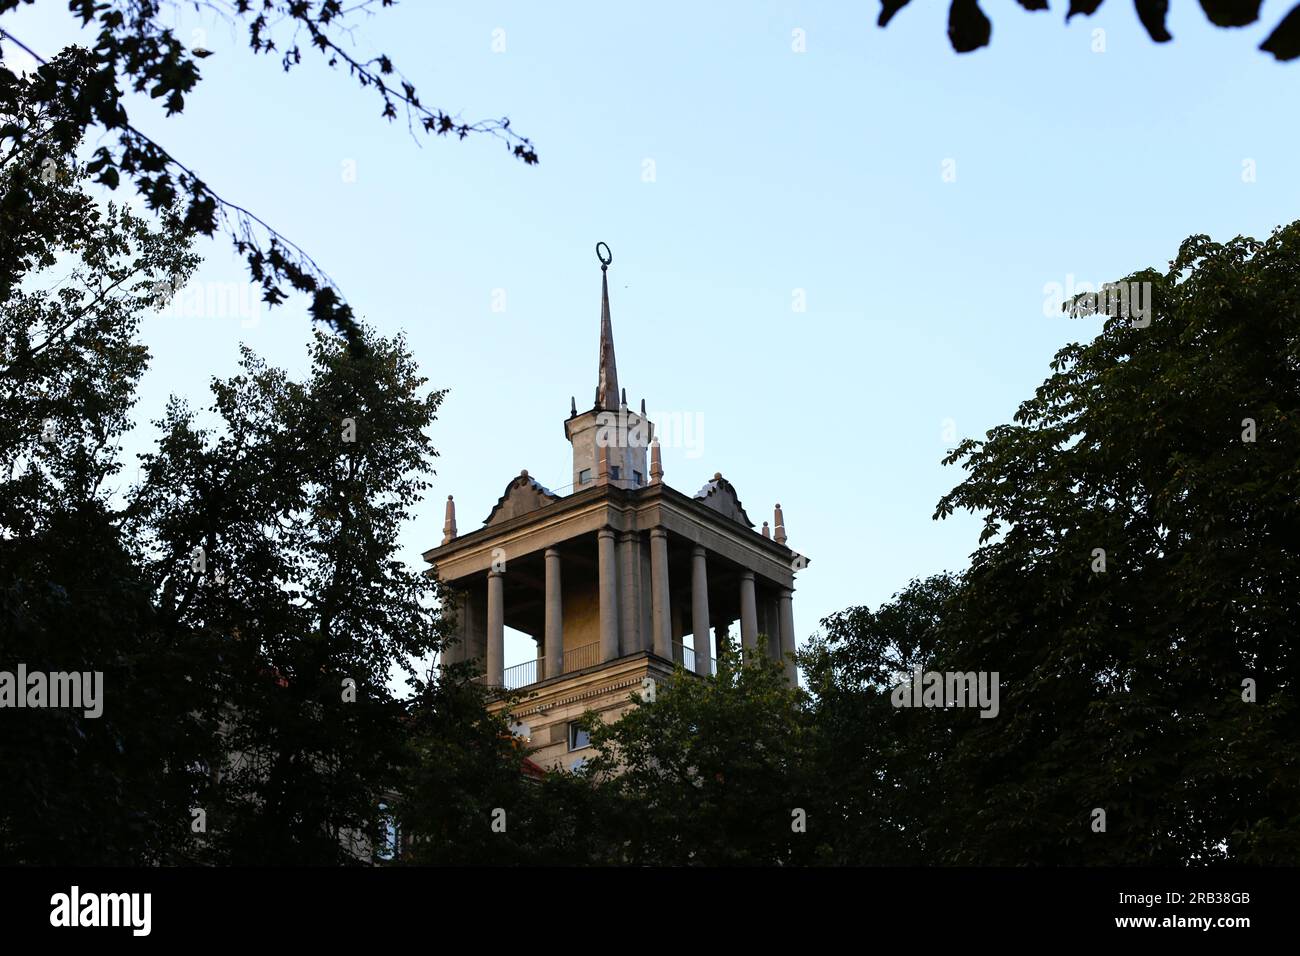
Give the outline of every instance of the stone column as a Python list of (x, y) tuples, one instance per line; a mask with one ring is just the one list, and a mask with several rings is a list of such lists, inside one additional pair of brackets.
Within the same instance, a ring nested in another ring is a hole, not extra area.
[(743, 571), (741, 578), (740, 601), (742, 651), (747, 654), (758, 649), (757, 613), (754, 571)]
[(651, 563), (651, 543), (648, 535), (638, 535), (637, 554), (637, 589), (639, 606), (638, 617), (638, 631), (639, 645), (637, 650), (653, 650), (652, 588), (650, 575)]
[[(795, 653), (796, 645), (792, 608), (792, 589), (780, 589), (778, 598), (779, 606), (780, 646), (783, 657)], [(784, 663), (786, 679), (792, 683), (797, 683), (797, 668), (792, 658), (786, 657)]]
[(759, 595), (759, 607), (760, 633), (765, 639), (763, 646), (764, 652), (776, 661), (781, 656), (780, 645), (780, 633), (778, 600), (773, 592), (760, 588)]
[(620, 607), (620, 638), (621, 654), (626, 655), (642, 650), (638, 629), (640, 613), (637, 562), (639, 558), (638, 547), (638, 534), (633, 531), (620, 533), (619, 542), (621, 598)]
[(615, 532), (609, 528), (603, 528), (598, 531), (599, 596), (600, 646), (601, 662), (614, 661), (619, 655), (619, 609), (615, 538)]
[(455, 626), (450, 636), (454, 642), (445, 647), (441, 656), (441, 663), (443, 667), (462, 662), (466, 656), (466, 647), (468, 639), (468, 600), (465, 592), (453, 591), (447, 601), (447, 611), (455, 616)]
[(670, 661), (674, 659), (670, 626), (670, 599), (667, 542), (667, 533), (664, 528), (659, 527), (651, 530), (651, 582), (653, 647), (654, 653)]
[(489, 687), (502, 687), (504, 682), (504, 623), (503, 584), (504, 572), (493, 570), (488, 573), (486, 674), (485, 681)]
[(545, 600), (544, 643), (545, 663), (543, 679), (559, 676), (563, 669), (563, 659), (561, 562), (559, 552), (554, 548), (547, 548), (544, 553), (545, 563)]
[(694, 636), (695, 672), (706, 677), (712, 673), (711, 663), (709, 625), (709, 613), (706, 552), (702, 546), (696, 545), (692, 552), (692, 619)]

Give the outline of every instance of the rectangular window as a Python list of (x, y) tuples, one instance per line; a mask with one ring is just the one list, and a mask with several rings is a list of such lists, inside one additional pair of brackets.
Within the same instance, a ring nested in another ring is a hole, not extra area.
[(590, 741), (588, 732), (580, 727), (575, 721), (568, 725), (569, 733), (569, 750), (573, 751), (586, 748), (590, 746)]
[(634, 486), (640, 486), (643, 482), (643, 478), (642, 474), (638, 471), (634, 470), (633, 475), (633, 482)]
[(611, 478), (614, 480), (618, 480), (620, 477), (620, 466), (611, 466), (610, 468)]
[(382, 860), (389, 861), (399, 858), (401, 851), (401, 835), (397, 822), (389, 812), (386, 804), (381, 802), (379, 808), (384, 827), (384, 832), (380, 844), (375, 851), (375, 856)]
[(591, 469), (584, 469), (580, 471), (579, 478), (579, 485), (584, 485), (591, 482), (592, 478), (592, 474)]

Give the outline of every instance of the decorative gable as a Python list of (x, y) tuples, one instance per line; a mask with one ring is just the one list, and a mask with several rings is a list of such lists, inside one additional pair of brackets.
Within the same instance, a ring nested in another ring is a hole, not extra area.
[(485, 525), (489, 526), (502, 523), (516, 517), (534, 511), (560, 499), (561, 498), (530, 477), (526, 469), (520, 475), (511, 481), (485, 521)]
[(752, 528), (753, 524), (748, 518), (733, 485), (719, 474), (715, 473), (714, 477), (694, 496), (696, 500), (745, 527)]

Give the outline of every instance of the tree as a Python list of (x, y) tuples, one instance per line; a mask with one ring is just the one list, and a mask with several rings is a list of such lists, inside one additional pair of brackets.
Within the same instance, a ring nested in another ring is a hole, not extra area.
[[(990, 44), (992, 24), (976, 0), (952, 0), (949, 11), (948, 37), (953, 48), (958, 53), (970, 52)], [(1211, 23), (1221, 28), (1239, 28), (1257, 22), (1262, 0), (1200, 0), (1201, 8)], [(1296, 5), (1279, 23), (1259, 47), (1282, 62), (1300, 57), (1300, 5)], [(1137, 16), (1153, 41), (1162, 44), (1173, 39), (1166, 26), (1169, 0), (1133, 0)], [(882, 0), (878, 26), (885, 27), (900, 10), (907, 6), (910, 0)], [(1078, 14), (1091, 15), (1101, 7), (1103, 0), (1070, 0), (1066, 21)], [(1026, 11), (1045, 11), (1049, 9), (1048, 0), (1017, 0)]]
[[(908, 858), (967, 864), (1110, 864), (1285, 863), (1300, 853), (1300, 712), (1296, 692), (1300, 517), (1295, 493), (1300, 446), (1300, 222), (1278, 230), (1265, 241), (1241, 238), (1219, 245), (1200, 235), (1186, 240), (1165, 274), (1145, 269), (1106, 291), (1065, 303), (1070, 315), (1111, 313), (1095, 340), (1061, 349), (1049, 377), (1009, 423), (959, 445), (946, 461), (960, 462), (969, 474), (936, 508), (938, 519), (961, 507), (984, 516), (984, 529), (970, 568), (951, 586), (914, 588), (875, 616), (853, 611), (830, 621), (831, 645), (812, 665), (820, 721), (848, 712), (827, 725), (845, 765), (873, 750), (836, 727), (857, 719), (883, 737), (872, 762), (891, 810), (916, 800), (922, 811), (899, 817)], [(954, 708), (880, 716), (880, 684), (887, 674), (905, 669), (911, 658), (937, 672), (997, 672), (1001, 704), (994, 720)]]
[(136, 386), (148, 360), (148, 350), (135, 340), (140, 317), (149, 308), (154, 285), (188, 275), (196, 263), (178, 216), (165, 212), (157, 228), (113, 204), (100, 208), (87, 194), (85, 169), (46, 154), (38, 163), (27, 145), (45, 140), (63, 119), (57, 108), (28, 98), (31, 81), (19, 81), (0, 117), (5, 129), (21, 129), (0, 158), (0, 196), (7, 205), (21, 192), (29, 210), (2, 233), (5, 295), (0, 296), (0, 563), (0, 671), (101, 673), (99, 715), (88, 716), (85, 709), (9, 709), (0, 710), (0, 764), (6, 768), (0, 795), (0, 860), (29, 863), (150, 863), (187, 857), (191, 806), (206, 782), (200, 766), (215, 755), (216, 684), (212, 679), (215, 649), (197, 636), (179, 634), (161, 622), (132, 542), (121, 535), (122, 465), (118, 443), (129, 426)]
[(431, 656), (440, 647), (441, 629), (429, 579), (396, 560), (398, 531), (427, 486), (434, 452), (427, 433), (444, 393), (427, 391), (401, 336), (385, 340), (360, 325), (360, 350), (318, 331), (311, 348), (311, 377), (299, 384), (244, 349), (241, 374), (211, 383), (218, 427), (203, 427), (185, 403), (174, 400), (161, 421), (158, 451), (143, 457), (144, 480), (128, 531), (149, 546), (148, 573), (159, 595), (159, 613), (179, 627), (226, 637), (230, 687), (223, 743), (237, 757), (224, 768), (208, 840), (222, 858), (251, 862), (356, 862), (355, 849), (379, 845), (385, 825), (379, 806), (398, 778), (403, 752), (405, 705), (389, 688), (390, 672)]
[[(309, 296), (312, 317), (356, 339), (355, 317), (332, 280), (304, 250), (249, 211), (213, 191), (195, 170), (133, 126), (124, 103), (125, 86), (162, 102), (168, 116), (183, 112), (186, 98), (201, 80), (200, 62), (213, 54), (208, 49), (188, 49), (162, 21), (164, 5), (154, 0), (69, 0), (68, 8), (97, 31), (93, 51), (72, 46), (48, 63), (10, 34), (0, 29), (0, 104), (12, 98), (19, 78), (2, 64), (5, 44), (18, 45), (43, 64), (26, 91), (39, 109), (58, 114), (59, 120), (42, 140), (30, 145), (37, 168), (48, 158), (60, 163), (82, 142), (91, 126), (100, 127), (109, 140), (97, 148), (87, 168), (100, 182), (115, 189), (125, 176), (157, 211), (181, 203), (184, 226), (205, 236), (226, 228), (270, 305), (284, 301), (288, 288)], [(263, 3), (238, 0), (232, 5), (204, 2), (195, 5), (246, 29), (253, 54), (279, 54), (286, 73), (301, 63), (305, 48), (322, 56), (330, 67), (344, 70), (362, 87), (378, 96), (383, 117), (392, 122), (402, 111), (412, 131), (461, 139), (480, 133), (503, 140), (514, 156), (530, 165), (539, 161), (532, 143), (512, 130), (508, 119), (466, 122), (443, 110), (425, 106), (415, 87), (385, 54), (363, 61), (351, 54), (343, 37), (353, 28), (356, 17), (374, 8), (371, 0), (346, 6), (339, 0), (269, 0)], [(21, 189), (0, 202), (0, 235), (18, 230), (23, 209)], [(36, 0), (0, 0), (0, 15), (13, 10)], [(15, 133), (8, 127), (0, 129), (0, 146)], [(0, 283), (0, 299), (8, 290)]]
[(406, 736), (409, 753), (403, 778), (391, 803), (402, 843), (398, 862), (407, 865), (576, 865), (602, 860), (602, 833), (591, 822), (602, 818), (603, 798), (567, 773), (526, 773), (527, 746), (509, 730), (509, 707), (492, 714), (487, 707), (493, 693), (477, 682), (472, 664), (455, 664), (439, 670), (411, 700)]
[[(1297, 747), (1296, 667), (1297, 569), (1292, 542), (1300, 539), (1295, 488), (1300, 435), (1300, 331), (1296, 319), (1300, 224), (1291, 224), (1262, 242), (1241, 237), (1221, 246), (1200, 235), (1187, 239), (1164, 275), (1149, 269), (1125, 279), (1131, 296), (1142, 294), (1155, 313), (1140, 319), (1117, 307), (1094, 342), (1062, 348), (1053, 364), (1054, 373), (1017, 412), (1016, 424), (993, 429), (985, 442), (964, 442), (952, 454), (970, 474), (936, 509), (940, 517), (960, 506), (986, 515), (981, 547), (953, 610), (960, 620), (990, 624), (957, 631), (949, 662), (1002, 669), (1005, 689), (995, 748), (979, 753), (957, 745), (953, 769), (973, 772), (977, 760), (989, 785), (978, 800), (1002, 825), (953, 849), (1006, 859), (1009, 837), (1049, 858), (1167, 862), (1221, 860), (1272, 862), (1293, 859), (1300, 844), (1300, 751)], [(1080, 828), (1080, 814), (1108, 810), (1105, 836)], [(1072, 315), (1096, 311), (1094, 295), (1067, 304)], [(1246, 680), (1258, 688), (1258, 698), (1243, 700)]]
[[(40, 92), (58, 71), (84, 78), (88, 65), (70, 53), (44, 75), (15, 80), (4, 99), (0, 199), (18, 229), (2, 233), (5, 292), (0, 311), (0, 537), (0, 670), (103, 672), (102, 715), (57, 709), (1, 710), (0, 762), (14, 771), (0, 791), (0, 860), (25, 863), (360, 862), (382, 843), (389, 815), (384, 806), (410, 769), (413, 707), (389, 689), (391, 675), (432, 657), (444, 638), (433, 582), (396, 560), (397, 533), (428, 486), (435, 453), (428, 432), (444, 393), (427, 390), (401, 336), (385, 339), (360, 324), (351, 342), (318, 333), (311, 347), (311, 374), (299, 383), (244, 348), (241, 374), (212, 382), (213, 402), (205, 418), (174, 396), (162, 416), (155, 450), (142, 457), (141, 481), (126, 484), (120, 445), (149, 356), (138, 340), (139, 317), (183, 285), (195, 265), (189, 228), (178, 211), (163, 211), (159, 227), (88, 195), (89, 175), (48, 145), (66, 133), (66, 108)], [(447, 746), (476, 746), (487, 715), (465, 696)]]
[(917, 865), (934, 862), (927, 830), (943, 796), (938, 766), (927, 752), (945, 731), (939, 722), (948, 718), (931, 710), (894, 708), (889, 697), (892, 689), (917, 667), (927, 671), (939, 645), (939, 624), (961, 581), (947, 574), (914, 581), (874, 612), (865, 607), (852, 607), (822, 620), (823, 633), (818, 634), (799, 657), (812, 701), (808, 777), (822, 783), (825, 830), (835, 836), (821, 845), (818, 862), (839, 865)]
[(741, 664), (733, 652), (723, 652), (717, 677), (699, 679), (679, 667), (670, 685), (657, 688), (653, 701), (637, 695), (638, 705), (610, 725), (591, 713), (585, 719), (595, 753), (579, 778), (596, 792), (602, 812), (587, 823), (604, 833), (598, 843), (609, 862), (657, 865), (769, 865), (807, 863), (815, 858), (817, 844), (831, 837), (828, 822), (814, 803), (820, 790), (806, 775), (804, 753), (809, 727), (801, 693), (785, 681), (782, 665), (759, 657)]

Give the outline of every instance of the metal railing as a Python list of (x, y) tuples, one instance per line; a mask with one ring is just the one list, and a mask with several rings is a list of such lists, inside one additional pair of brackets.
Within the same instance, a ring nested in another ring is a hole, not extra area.
[(537, 682), (539, 669), (542, 663), (541, 659), (533, 659), (505, 669), (503, 673), (503, 687), (508, 690), (513, 690)]
[[(537, 682), (542, 679), (556, 675), (544, 674), (545, 662), (543, 658), (535, 658), (505, 669), (503, 673), (503, 687), (508, 690), (514, 690)], [(593, 642), (566, 651), (562, 656), (561, 673), (568, 673), (599, 664), (601, 659), (599, 642)]]
[[(695, 672), (696, 655), (693, 647), (683, 644), (674, 642), (673, 646), (674, 652), (674, 662), (682, 664), (687, 671)], [(716, 658), (710, 658), (710, 667), (709, 674), (716, 675), (718, 671), (718, 663)]]
[(597, 641), (568, 650), (563, 654), (562, 663), (562, 673), (568, 673), (601, 663), (600, 645)]
[[(507, 690), (515, 690), (557, 675), (545, 674), (545, 658), (536, 658), (506, 668), (503, 673), (503, 687)], [(599, 664), (601, 659), (599, 642), (593, 642), (565, 651), (562, 658), (561, 672), (566, 674)], [(695, 652), (693, 647), (681, 643), (673, 642), (673, 655), (675, 663), (680, 663), (687, 671), (695, 672)], [(716, 658), (710, 658), (710, 674), (718, 674), (718, 663)]]

